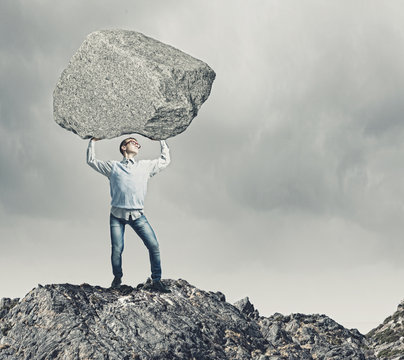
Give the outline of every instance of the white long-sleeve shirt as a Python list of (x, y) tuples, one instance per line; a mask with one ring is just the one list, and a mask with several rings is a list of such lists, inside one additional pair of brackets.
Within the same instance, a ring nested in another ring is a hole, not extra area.
[(112, 160), (108, 161), (99, 160), (95, 158), (95, 150), (94, 141), (90, 140), (87, 151), (87, 163), (98, 172), (106, 176), (110, 181), (111, 205), (111, 213), (116, 217), (128, 220), (130, 215), (134, 220), (143, 213), (144, 200), (147, 190), (147, 184), (149, 179), (169, 165), (170, 159), (169, 149), (165, 141), (160, 141), (161, 147), (161, 154), (158, 159), (150, 160), (139, 160), (123, 158), (121, 162)]

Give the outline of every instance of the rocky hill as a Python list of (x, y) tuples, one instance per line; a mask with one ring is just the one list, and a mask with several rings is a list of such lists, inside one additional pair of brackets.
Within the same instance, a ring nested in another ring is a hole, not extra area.
[(404, 360), (404, 299), (398, 306), (397, 311), (392, 315), (385, 319), (383, 323), (376, 328), (370, 331), (367, 335), (367, 337), (370, 341), (371, 346), (373, 347), (378, 359), (385, 359)]
[(384, 328), (376, 329), (368, 339), (356, 330), (349, 330), (324, 315), (312, 315), (294, 314), (286, 316), (278, 314), (267, 317), (262, 317), (246, 297), (233, 305), (227, 302), (223, 293), (201, 290), (181, 280), (164, 280), (172, 292), (168, 294), (154, 293), (146, 283), (135, 288), (124, 286), (118, 290), (106, 289), (99, 286), (62, 284), (39, 286), (31, 291), (21, 300), (2, 299), (0, 305), (0, 360), (37, 359), (101, 359), (105, 360), (154, 359), (216, 359), (248, 359), (261, 360), (294, 359), (376, 359), (372, 346), (378, 349), (377, 336)]

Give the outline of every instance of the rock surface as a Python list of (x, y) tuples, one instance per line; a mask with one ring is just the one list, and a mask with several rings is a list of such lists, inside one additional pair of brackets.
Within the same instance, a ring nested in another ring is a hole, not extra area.
[(72, 58), (67, 68), (63, 71), (54, 91), (54, 118), (59, 125), (77, 134), (83, 138), (113, 138), (124, 134), (137, 133), (155, 140), (159, 140), (174, 136), (184, 131), (196, 115), (201, 106), (209, 96), (216, 73), (205, 63), (188, 55), (181, 51), (137, 32), (122, 30), (103, 30), (90, 33), (79, 49)]
[(287, 316), (276, 314), (270, 317), (261, 317), (247, 298), (232, 305), (226, 301), (223, 293), (203, 291), (181, 280), (164, 280), (173, 293), (163, 294), (154, 292), (144, 283), (135, 288), (124, 286), (119, 290), (106, 289), (98, 286), (61, 284), (40, 286), (28, 293), (21, 301), (5, 299), (1, 303), (4, 309), (0, 309), (0, 360), (37, 359), (191, 359), (239, 359), (270, 360), (291, 359), (374, 359), (372, 351), (368, 348), (366, 338), (356, 330), (347, 330), (324, 315), (310, 315), (294, 314)]
[(385, 319), (383, 323), (368, 333), (367, 337), (370, 341), (373, 348), (378, 359), (389, 360), (404, 360), (404, 299), (398, 306), (397, 311), (392, 315)]
[(329, 360), (333, 359), (337, 360), (348, 359), (376, 359), (373, 350), (369, 348), (366, 338), (355, 329), (348, 330), (325, 315), (316, 315), (292, 314), (287, 316), (277, 313), (269, 317), (259, 316), (258, 312), (246, 298), (234, 304), (245, 313), (259, 325), (261, 333), (271, 346), (268, 347), (265, 353), (266, 357), (257, 359), (273, 359), (304, 360), (325, 359)]

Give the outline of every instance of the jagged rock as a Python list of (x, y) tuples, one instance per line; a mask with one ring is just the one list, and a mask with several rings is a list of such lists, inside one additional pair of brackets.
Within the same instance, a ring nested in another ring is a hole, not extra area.
[(259, 314), (258, 310), (255, 309), (253, 305), (250, 301), (248, 297), (246, 297), (234, 303), (234, 306), (240, 310), (243, 313), (250, 317), (250, 318), (257, 319), (259, 318)]
[(137, 133), (152, 139), (164, 139), (177, 135), (185, 130), (197, 114), (201, 106), (209, 96), (212, 84), (215, 78), (215, 72), (205, 63), (188, 55), (181, 51), (137, 32), (122, 30), (103, 30), (90, 33), (79, 49), (72, 58), (67, 68), (63, 71), (54, 91), (54, 118), (59, 125), (77, 134), (81, 137), (113, 138), (124, 134)]
[(354, 329), (348, 330), (325, 315), (316, 315), (293, 314), (287, 316), (277, 313), (269, 317), (261, 317), (257, 320), (264, 338), (274, 346), (274, 349), (267, 351), (268, 355), (276, 356), (280, 359), (300, 359), (304, 360), (325, 359), (329, 360), (333, 359), (337, 360), (362, 359), (376, 359), (364, 335), (360, 334), (358, 330)]
[(382, 324), (369, 332), (366, 336), (370, 341), (373, 348), (378, 359), (385, 360), (404, 360), (404, 300), (398, 305), (396, 313), (386, 318)]
[(2, 298), (0, 301), (0, 318), (4, 317), (10, 310), (11, 309), (19, 302), (19, 298), (12, 299), (8, 298)]
[(67, 284), (49, 285), (35, 288), (0, 317), (0, 325), (7, 330), (0, 334), (0, 360), (39, 359), (135, 359), (140, 360), (191, 359), (200, 360), (241, 359), (245, 360), (352, 359), (374, 359), (371, 350), (366, 349), (366, 340), (358, 331), (346, 329), (324, 315), (311, 315), (293, 314), (287, 317), (277, 313), (270, 317), (261, 317), (247, 298), (236, 303), (237, 307), (226, 302), (223, 294), (219, 292), (205, 292), (181, 280), (164, 280), (173, 293), (165, 294), (152, 292), (148, 282), (135, 287), (123, 286), (119, 291), (85, 284), (79, 286)]

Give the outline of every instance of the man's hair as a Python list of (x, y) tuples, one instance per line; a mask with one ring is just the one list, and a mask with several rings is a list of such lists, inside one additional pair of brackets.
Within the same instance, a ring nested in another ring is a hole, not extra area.
[(119, 150), (122, 155), (124, 155), (124, 153), (122, 149), (122, 146), (126, 146), (126, 142), (131, 139), (135, 140), (136, 141), (137, 141), (136, 138), (132, 137), (130, 137), (125, 139), (120, 143)]

